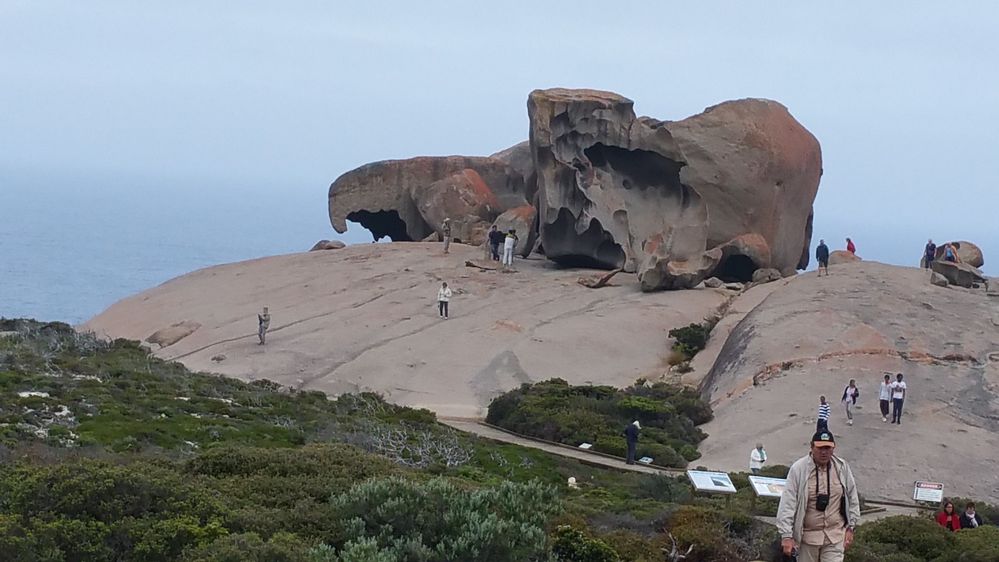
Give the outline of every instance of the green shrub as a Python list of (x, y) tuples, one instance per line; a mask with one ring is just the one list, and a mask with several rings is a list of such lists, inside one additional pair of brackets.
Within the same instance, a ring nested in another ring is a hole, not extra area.
[(554, 537), (552, 552), (557, 560), (567, 562), (620, 562), (620, 557), (611, 547), (601, 540), (589, 537), (582, 532), (569, 526), (564, 525), (557, 528)]
[(682, 353), (689, 358), (694, 356), (698, 352), (706, 347), (711, 328), (704, 324), (700, 324), (692, 323), (685, 327), (671, 329), (668, 333), (669, 337), (674, 338), (675, 342), (673, 348)]
[(856, 543), (858, 547), (863, 547), (872, 552), (885, 554), (895, 552), (915, 557), (924, 560), (933, 560), (948, 551), (954, 545), (954, 534), (930, 519), (907, 516), (894, 516), (861, 525), (856, 534)]

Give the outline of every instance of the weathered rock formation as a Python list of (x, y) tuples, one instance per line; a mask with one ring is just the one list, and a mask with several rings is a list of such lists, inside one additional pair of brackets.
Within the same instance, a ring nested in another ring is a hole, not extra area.
[[(981, 268), (984, 264), (984, 257), (981, 249), (976, 244), (966, 241), (956, 241), (948, 243), (953, 245), (957, 251), (958, 258), (964, 263), (976, 268)], [(936, 248), (935, 260), (942, 260), (946, 244), (942, 244)]]
[(932, 271), (941, 274), (947, 279), (950, 284), (959, 286), (969, 288), (977, 284), (985, 284), (986, 278), (982, 272), (976, 268), (966, 263), (959, 263), (940, 260), (934, 260), (931, 266)]
[(325, 240), (325, 239), (317, 242), (310, 250), (311, 251), (333, 250), (345, 248), (345, 243), (341, 241), (337, 240)]
[(510, 209), (501, 214), (494, 223), (500, 231), (507, 232), (511, 229), (515, 230), (518, 236), (518, 240), (513, 253), (523, 257), (528, 257), (533, 250), (538, 239), (536, 226), (537, 214), (535, 207), (527, 204), (522, 206)]
[[(387, 236), (396, 241), (419, 241), (438, 231), (445, 212), (454, 212), (452, 222), (470, 226), (478, 222), (469, 215), (458, 215), (463, 212), (483, 213), (487, 216), (475, 215), (487, 225), (504, 210), (526, 204), (523, 179), (501, 160), (484, 157), (449, 156), (445, 157), (420, 157), (404, 160), (394, 160), (371, 163), (341, 175), (329, 188), (329, 214), (332, 225), (339, 234), (346, 232), (348, 220), (359, 223), (371, 232), (375, 240)], [(444, 202), (449, 207), (438, 212), (436, 205)]]
[(680, 122), (665, 122), (635, 115), (632, 101), (613, 93), (590, 90), (536, 90), (529, 95), (530, 140), (537, 180), (541, 244), (549, 258), (568, 265), (588, 265), (637, 271), (644, 289), (692, 287), (709, 275), (748, 282), (757, 268), (774, 268), (790, 275), (807, 256), (809, 219), (821, 172), (821, 156), (818, 141), (777, 102), (755, 99), (726, 102)]
[(862, 261), (862, 258), (853, 253), (843, 250), (835, 250), (830, 252), (829, 261), (829, 265), (838, 265)]

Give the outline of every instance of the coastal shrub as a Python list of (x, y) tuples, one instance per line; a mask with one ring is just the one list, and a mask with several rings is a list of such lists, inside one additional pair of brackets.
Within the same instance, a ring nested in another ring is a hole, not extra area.
[[(944, 554), (953, 547), (956, 533), (952, 533), (928, 518), (905, 516), (895, 516), (862, 525), (857, 529), (856, 540), (860, 553), (871, 552), (888, 554), (897, 553), (914, 557), (921, 560), (933, 560)], [(848, 553), (847, 560), (858, 562), (860, 558), (856, 560)]]
[(617, 562), (621, 560), (617, 552), (602, 540), (589, 537), (581, 531), (566, 525), (558, 527), (554, 534), (552, 552), (556, 560), (563, 562)]
[(649, 456), (659, 465), (681, 467), (700, 457), (696, 447), (706, 436), (697, 426), (712, 420), (710, 406), (693, 390), (663, 383), (635, 385), (624, 389), (589, 385), (573, 386), (561, 379), (552, 379), (531, 385), (523, 385), (494, 399), (488, 409), (487, 422), (521, 434), (575, 446), (585, 442), (591, 443), (596, 451), (618, 456), (625, 455), (626, 445), (622, 432), (629, 423), (638, 420), (642, 427), (637, 450), (639, 456)]
[(672, 348), (689, 358), (693, 357), (698, 352), (706, 347), (711, 328), (708, 324), (702, 324), (692, 323), (687, 326), (679, 328), (670, 329), (668, 336), (676, 340)]

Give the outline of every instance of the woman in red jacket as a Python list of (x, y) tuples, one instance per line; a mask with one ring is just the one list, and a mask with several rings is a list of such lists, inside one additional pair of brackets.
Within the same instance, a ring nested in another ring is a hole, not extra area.
[(856, 254), (856, 247), (852, 240), (850, 238), (846, 238), (847, 245), (846, 250), (852, 254)]
[(960, 515), (955, 510), (953, 503), (949, 501), (944, 503), (943, 511), (937, 514), (936, 519), (937, 523), (951, 531), (956, 531), (960, 529)]

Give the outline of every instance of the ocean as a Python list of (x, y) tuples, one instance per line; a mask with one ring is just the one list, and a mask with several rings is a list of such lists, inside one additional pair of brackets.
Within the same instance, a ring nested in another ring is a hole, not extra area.
[(318, 239), (328, 238), (362, 241), (367, 231), (350, 232), (344, 239), (332, 230), (327, 215), (327, 186), (246, 186), (199, 182), (178, 185), (164, 181), (124, 182), (120, 180), (59, 182), (41, 178), (5, 178), (0, 186), (0, 316), (55, 320), (78, 324), (94, 316), (118, 300), (188, 272), (208, 266), (271, 255), (307, 251)]

